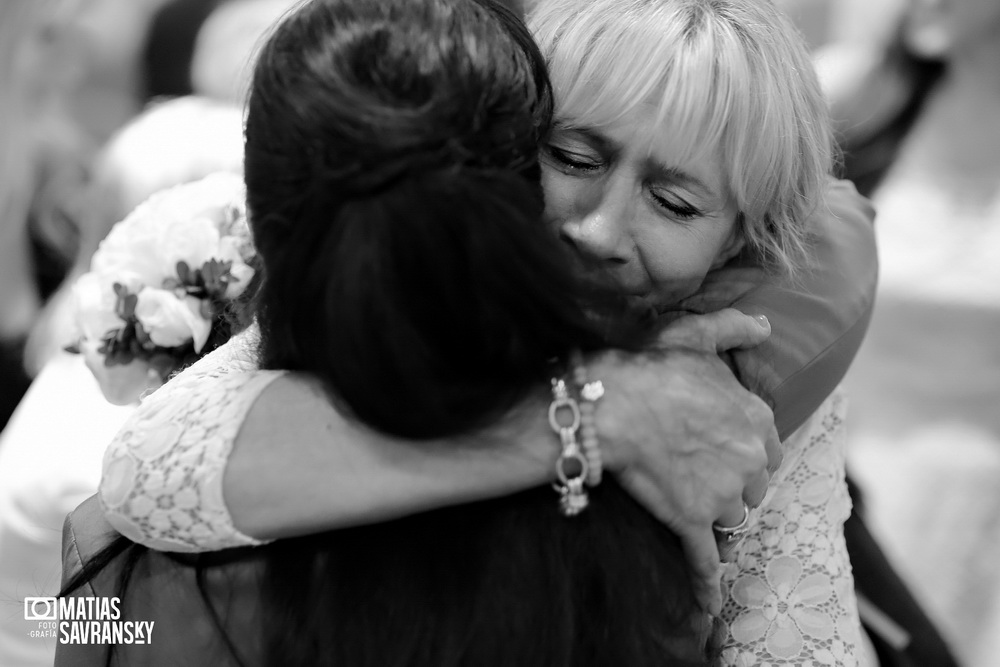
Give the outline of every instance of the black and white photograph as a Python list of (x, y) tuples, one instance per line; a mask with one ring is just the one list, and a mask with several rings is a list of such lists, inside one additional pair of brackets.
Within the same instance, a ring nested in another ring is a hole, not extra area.
[(0, 0), (0, 667), (1000, 667), (1000, 0)]

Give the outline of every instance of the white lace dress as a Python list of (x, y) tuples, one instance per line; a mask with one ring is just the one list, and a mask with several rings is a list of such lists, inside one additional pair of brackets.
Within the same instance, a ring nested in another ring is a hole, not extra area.
[[(726, 600), (715, 641), (722, 651), (721, 666), (792, 665), (805, 667), (866, 665), (852, 577), (842, 529), (851, 508), (844, 477), (844, 398), (839, 392), (830, 397), (810, 420), (785, 443), (785, 458), (761, 508), (754, 513), (755, 528), (742, 545), (736, 563), (727, 566), (724, 578)], [(100, 497), (112, 526), (131, 539), (162, 551), (204, 551), (262, 543), (235, 530), (222, 496), (222, 478), (228, 456), (245, 415), (265, 387), (282, 373), (257, 370), (253, 355), (255, 337), (252, 330), (206, 357), (146, 399), (106, 451)]]
[(735, 563), (727, 565), (723, 577), (725, 600), (722, 616), (724, 626), (714, 641), (723, 648), (721, 664), (745, 667), (760, 665), (792, 665), (806, 667), (825, 665), (864, 665), (875, 664), (863, 645), (852, 573), (842, 528), (852, 508), (845, 481), (845, 396), (838, 389), (809, 420), (784, 443), (785, 457), (756, 516), (753, 530), (745, 539)]

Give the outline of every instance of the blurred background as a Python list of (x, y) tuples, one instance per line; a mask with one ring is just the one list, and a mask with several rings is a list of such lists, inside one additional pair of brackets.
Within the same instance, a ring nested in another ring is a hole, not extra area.
[(945, 635), (958, 658), (966, 665), (1000, 665), (1000, 435), (1000, 3), (996, 0), (906, 0), (850, 1), (783, 0), (814, 48), (817, 65), (828, 95), (844, 153), (844, 171), (875, 204), (881, 275), (875, 311), (866, 341), (849, 374), (849, 470), (862, 488), (864, 514), (895, 566)]
[[(780, 0), (813, 47), (844, 151), (844, 171), (876, 205), (881, 277), (877, 307), (867, 339), (847, 381), (850, 394), (851, 471), (863, 488), (864, 512), (890, 557), (966, 665), (1000, 665), (1000, 452), (1000, 0)], [(104, 404), (80, 360), (61, 351), (72, 335), (67, 282), (87, 269), (92, 252), (111, 225), (154, 190), (220, 170), (240, 171), (241, 93), (254, 47), (290, 0), (3, 0), (0, 4), (0, 428), (0, 545), (0, 666), (51, 663), (51, 644), (25, 637), (19, 599), (57, 588), (61, 518), (96, 487), (102, 447), (130, 410)]]
[(0, 660), (0, 667), (28, 667), (53, 664), (55, 639), (28, 636), (37, 624), (24, 621), (23, 600), (26, 596), (54, 595), (59, 591), (61, 526), (66, 514), (97, 489), (103, 450), (133, 408), (108, 404), (82, 358), (62, 350), (74, 337), (71, 283), (89, 268), (91, 255), (112, 226), (156, 190), (199, 179), (218, 170), (242, 172), (242, 96), (252, 52), (267, 29), (291, 4), (291, 0), (1, 0), (0, 5), (0, 429)]

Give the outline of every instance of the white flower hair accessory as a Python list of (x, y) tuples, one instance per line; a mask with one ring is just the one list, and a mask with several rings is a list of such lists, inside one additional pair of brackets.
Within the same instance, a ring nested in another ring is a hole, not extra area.
[(83, 353), (109, 400), (118, 404), (134, 402), (145, 391), (156, 388), (172, 374), (226, 341), (234, 332), (233, 303), (243, 296), (255, 273), (256, 258), (246, 218), (245, 189), (240, 175), (220, 172), (199, 180), (156, 193), (113, 227), (93, 257), (90, 271), (79, 278), (73, 286), (75, 317), (78, 335), (76, 344), (67, 349)]

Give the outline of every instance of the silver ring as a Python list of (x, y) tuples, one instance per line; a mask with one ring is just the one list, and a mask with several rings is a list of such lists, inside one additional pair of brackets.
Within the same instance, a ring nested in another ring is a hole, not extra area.
[(745, 501), (743, 505), (744, 514), (742, 519), (738, 525), (729, 527), (716, 524), (712, 526), (719, 540), (726, 544), (738, 541), (744, 538), (750, 531), (750, 509)]

